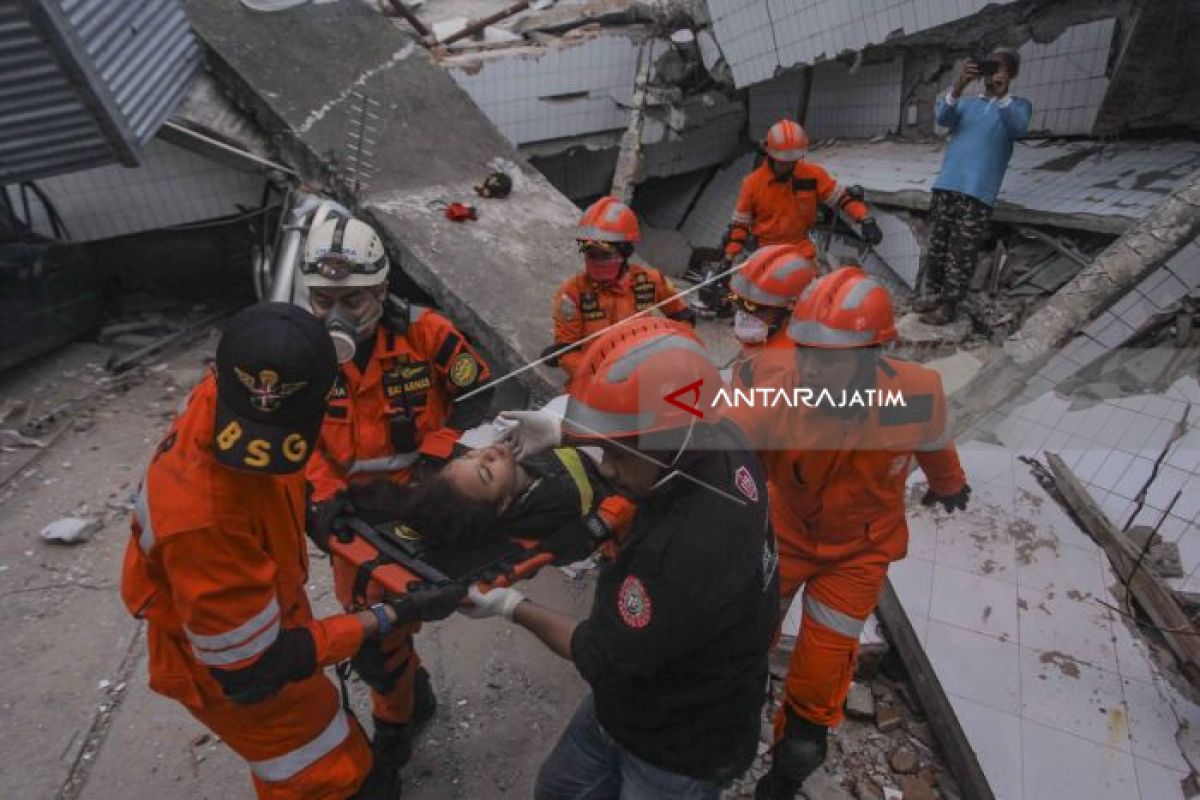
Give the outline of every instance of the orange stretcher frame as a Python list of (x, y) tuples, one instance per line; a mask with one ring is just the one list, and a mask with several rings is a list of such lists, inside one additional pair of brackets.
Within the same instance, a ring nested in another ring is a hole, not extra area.
[[(343, 520), (346, 529), (353, 535), (342, 538), (335, 534), (329, 541), (331, 556), (348, 562), (357, 569), (372, 562), (379, 561), (370, 574), (370, 580), (379, 584), (389, 595), (400, 596), (406, 594), (412, 583), (430, 583), (436, 572), (435, 568), (420, 561), (419, 557), (392, 552), (376, 545), (370, 540), (374, 538), (386, 542), (389, 535), (358, 519), (350, 518)], [(555, 558), (553, 553), (535, 549), (537, 541), (528, 539), (513, 538), (509, 540), (529, 552), (528, 557), (513, 564), (505, 563), (500, 575), (493, 581), (477, 581), (475, 585), (482, 591), (511, 585), (519, 581), (531, 578), (544, 567), (552, 563)], [(501, 564), (497, 563), (496, 568), (500, 570)], [(413, 562), (407, 565), (403, 561)]]

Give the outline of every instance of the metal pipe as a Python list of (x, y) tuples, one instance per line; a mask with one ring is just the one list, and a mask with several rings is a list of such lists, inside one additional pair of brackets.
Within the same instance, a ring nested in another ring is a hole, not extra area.
[(389, 0), (389, 3), (393, 10), (404, 19), (423, 37), (432, 35), (430, 29), (409, 9), (404, 5), (403, 0)]
[[(445, 39), (434, 44), (440, 46), (447, 46), (466, 37), (474, 35), (488, 26), (505, 19), (529, 8), (530, 4), (528, 0), (523, 0), (499, 12), (469, 24), (461, 30), (449, 36)], [(395, 3), (401, 0), (391, 0)]]

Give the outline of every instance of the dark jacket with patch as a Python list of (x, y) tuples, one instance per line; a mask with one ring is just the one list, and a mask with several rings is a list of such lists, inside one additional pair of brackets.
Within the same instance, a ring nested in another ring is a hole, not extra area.
[(725, 424), (697, 429), (693, 449), (681, 458), (676, 468), (746, 504), (677, 476), (639, 502), (628, 537), (614, 562), (600, 573), (591, 615), (577, 627), (571, 642), (572, 660), (593, 689), (598, 717), (605, 730), (634, 755), (657, 767), (700, 779), (727, 782), (745, 770), (755, 757), (767, 679), (767, 654), (778, 623), (777, 558), (767, 508), (767, 485), (761, 466), (734, 427)]

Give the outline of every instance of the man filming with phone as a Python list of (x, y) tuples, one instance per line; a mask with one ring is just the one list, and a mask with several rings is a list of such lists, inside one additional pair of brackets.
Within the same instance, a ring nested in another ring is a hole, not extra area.
[[(944, 325), (954, 321), (973, 273), (977, 251), (988, 235), (991, 214), (1013, 150), (1013, 140), (1026, 135), (1032, 114), (1030, 101), (1010, 95), (1010, 85), (1019, 72), (1019, 55), (1014, 49), (997, 47), (986, 56), (966, 59), (954, 84), (936, 101), (935, 122), (951, 132), (940, 172), (932, 190), (925, 275), (925, 296), (918, 306), (925, 324)], [(963, 96), (964, 89), (977, 80), (982, 80), (983, 95)]]

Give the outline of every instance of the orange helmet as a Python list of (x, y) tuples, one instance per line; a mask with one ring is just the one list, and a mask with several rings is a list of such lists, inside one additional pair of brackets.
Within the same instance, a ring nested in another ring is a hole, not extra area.
[(618, 438), (684, 428), (710, 415), (713, 402), (721, 385), (721, 378), (705, 347), (690, 329), (661, 317), (646, 317), (616, 324), (586, 347), (581, 363), (569, 387), (569, 399), (562, 425), (563, 433), (579, 439)]
[(641, 239), (637, 217), (631, 209), (615, 197), (608, 196), (600, 199), (590, 206), (582, 215), (577, 235), (577, 239), (610, 242), (635, 242)]
[(817, 348), (838, 349), (875, 346), (898, 338), (890, 292), (857, 266), (844, 266), (810, 284), (801, 296), (793, 312), (788, 331), (789, 338), (798, 345)]
[(788, 119), (782, 119), (770, 127), (764, 140), (763, 146), (768, 156), (778, 161), (789, 162), (799, 161), (804, 158), (809, 144), (809, 138), (800, 124)]
[(763, 247), (757, 250), (733, 276), (730, 283), (731, 290), (740, 297), (759, 305), (781, 308), (790, 308), (816, 275), (812, 262), (804, 254), (805, 250), (797, 245), (786, 244)]

